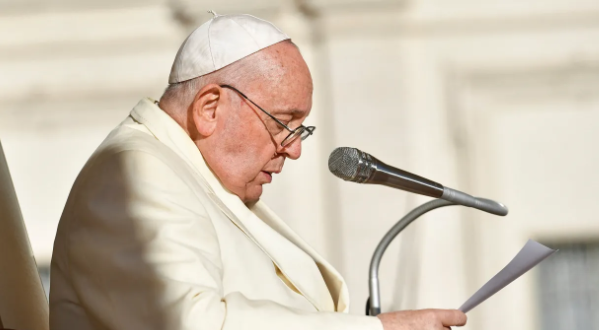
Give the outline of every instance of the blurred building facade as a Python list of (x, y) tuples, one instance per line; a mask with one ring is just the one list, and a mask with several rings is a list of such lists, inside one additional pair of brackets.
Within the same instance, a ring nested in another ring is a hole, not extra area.
[(599, 2), (578, 0), (475, 1), (471, 0), (285, 0), (281, 1), (133, 0), (78, 1), (68, 0), (0, 0), (0, 134), (41, 273), (47, 274), (57, 223), (71, 186), (79, 170), (100, 142), (143, 96), (160, 98), (177, 48), (191, 30), (212, 16), (205, 11), (212, 9), (220, 14), (250, 13), (276, 23), (299, 45), (315, 77), (315, 106), (306, 123), (319, 127), (314, 137), (304, 143), (302, 159), (287, 162), (285, 170), (266, 188), (264, 199), (308, 241), (337, 267), (347, 280), (353, 300), (352, 313), (362, 314), (367, 296), (367, 271), (370, 257), (380, 238), (400, 217), (428, 199), (383, 187), (360, 185), (340, 181), (327, 172), (327, 155), (337, 146), (351, 146), (367, 151), (384, 161), (475, 195), (497, 199), (510, 207), (509, 217), (501, 218), (458, 207), (434, 211), (408, 228), (387, 252), (383, 261), (381, 290), (384, 310), (423, 308), (456, 308), (514, 256), (529, 237), (563, 251), (471, 312), (468, 329), (598, 329), (599, 301), (599, 208), (595, 203), (599, 180)]

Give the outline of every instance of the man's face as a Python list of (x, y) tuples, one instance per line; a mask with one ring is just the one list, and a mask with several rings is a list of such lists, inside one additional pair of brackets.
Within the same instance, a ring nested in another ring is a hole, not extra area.
[[(273, 174), (281, 173), (286, 158), (297, 159), (301, 156), (301, 142), (299, 138), (285, 148), (281, 147), (281, 142), (291, 133), (234, 90), (221, 88), (217, 111), (218, 120), (208, 148), (201, 149), (208, 164), (226, 188), (241, 198), (245, 203), (257, 202), (262, 193), (262, 185), (272, 182)], [(273, 66), (266, 69), (260, 80), (239, 87), (233, 82), (227, 82), (239, 90), (255, 103), (293, 130), (301, 125), (309, 114), (312, 104), (312, 81), (307, 67), (295, 46), (286, 42), (269, 47), (263, 51)]]

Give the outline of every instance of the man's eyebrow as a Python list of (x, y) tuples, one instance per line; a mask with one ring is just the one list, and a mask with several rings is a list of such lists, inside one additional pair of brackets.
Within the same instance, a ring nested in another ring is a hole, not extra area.
[(278, 109), (273, 111), (273, 114), (287, 115), (298, 116), (305, 114), (305, 111), (303, 111), (299, 109)]

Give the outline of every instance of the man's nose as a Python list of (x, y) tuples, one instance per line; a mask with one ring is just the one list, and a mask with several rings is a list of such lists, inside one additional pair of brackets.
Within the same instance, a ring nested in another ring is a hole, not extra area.
[(301, 144), (302, 142), (300, 138), (298, 138), (289, 145), (283, 148), (282, 153), (286, 154), (286, 157), (291, 159), (294, 160), (298, 159), (301, 155)]

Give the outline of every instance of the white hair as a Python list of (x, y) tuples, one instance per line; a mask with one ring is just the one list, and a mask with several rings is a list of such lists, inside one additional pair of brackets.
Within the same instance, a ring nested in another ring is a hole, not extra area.
[(249, 65), (244, 65), (241, 61), (230, 65), (222, 69), (203, 76), (177, 83), (169, 84), (160, 99), (160, 103), (166, 105), (171, 111), (184, 110), (190, 106), (200, 89), (209, 84), (235, 84), (247, 76), (253, 75), (251, 71), (256, 71)]

